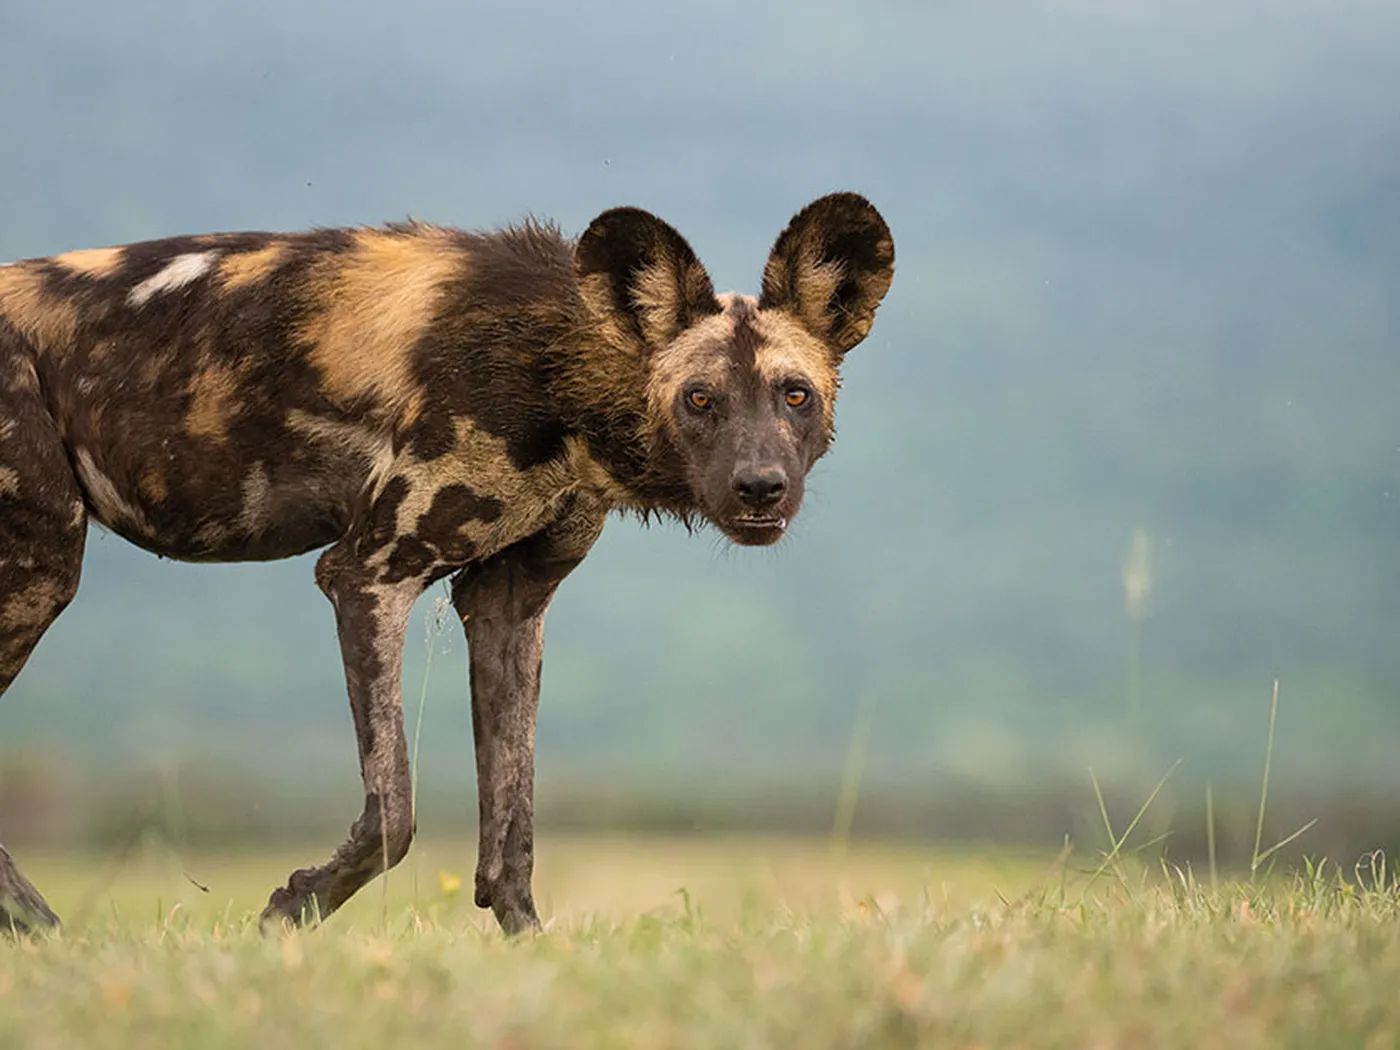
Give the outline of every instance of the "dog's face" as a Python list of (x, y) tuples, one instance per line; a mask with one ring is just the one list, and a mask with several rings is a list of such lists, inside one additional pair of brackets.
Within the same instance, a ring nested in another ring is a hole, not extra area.
[(681, 456), (694, 501), (707, 518), (735, 542), (752, 546), (777, 542), (800, 507), (806, 473), (830, 444), (839, 357), (780, 311), (762, 309), (756, 299), (731, 295), (719, 298), (720, 311), (693, 325), (654, 357), (649, 394), (650, 409)]
[(670, 444), (681, 460), (694, 505), (733, 542), (766, 546), (779, 540), (801, 505), (806, 473), (831, 443), (840, 364), (845, 353), (864, 339), (893, 276), (894, 250), (889, 230), (875, 208), (858, 195), (842, 193), (821, 198), (801, 211), (778, 238), (765, 268), (761, 297), (715, 295), (709, 277), (679, 233), (655, 217), (638, 209), (616, 209), (596, 218), (579, 242), (576, 257), (584, 299), (610, 340), (648, 358), (647, 439)]

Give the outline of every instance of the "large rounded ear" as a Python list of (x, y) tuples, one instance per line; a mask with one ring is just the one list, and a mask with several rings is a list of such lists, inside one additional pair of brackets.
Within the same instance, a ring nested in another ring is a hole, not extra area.
[(575, 248), (575, 263), (585, 304), (610, 328), (613, 339), (653, 350), (670, 344), (682, 331), (703, 317), (721, 311), (711, 279), (686, 241), (674, 228), (650, 213), (637, 208), (625, 207), (608, 210), (592, 221)]
[(843, 354), (862, 341), (870, 331), (876, 310), (891, 284), (894, 270), (894, 247), (890, 230), (877, 210), (861, 195), (845, 192), (821, 197), (799, 212), (777, 239), (764, 271), (760, 307), (791, 311), (807, 329)]

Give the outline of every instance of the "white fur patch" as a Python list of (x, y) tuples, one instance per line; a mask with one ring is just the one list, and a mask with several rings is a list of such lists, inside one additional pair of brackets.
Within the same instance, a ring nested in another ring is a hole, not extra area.
[(756, 312), (758, 308), (758, 300), (756, 296), (731, 291), (717, 294), (716, 298), (724, 312), (731, 312), (737, 304), (745, 304)]
[(243, 504), (239, 517), (239, 525), (250, 536), (262, 535), (266, 530), (271, 521), (271, 509), (270, 505), (271, 491), (270, 479), (265, 466), (260, 462), (254, 465), (244, 480), (242, 488)]
[(85, 449), (79, 449), (76, 455), (77, 473), (98, 518), (105, 523), (126, 523), (145, 529), (147, 524), (141, 511), (127, 502), (121, 495), (113, 482), (97, 468), (89, 452)]
[(219, 252), (210, 250), (202, 252), (181, 254), (175, 257), (156, 274), (133, 287), (126, 298), (131, 307), (140, 307), (157, 294), (177, 290), (193, 282), (210, 270), (219, 257)]

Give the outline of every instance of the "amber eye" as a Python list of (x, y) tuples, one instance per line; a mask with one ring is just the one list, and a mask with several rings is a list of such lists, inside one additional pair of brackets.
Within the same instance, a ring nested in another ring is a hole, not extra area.
[(792, 388), (786, 391), (785, 398), (785, 402), (789, 407), (796, 408), (800, 407), (807, 403), (810, 394), (805, 389), (799, 388)]
[(711, 406), (712, 402), (711, 395), (702, 390), (697, 389), (689, 392), (687, 396), (687, 400), (692, 407), (698, 410), (706, 410)]

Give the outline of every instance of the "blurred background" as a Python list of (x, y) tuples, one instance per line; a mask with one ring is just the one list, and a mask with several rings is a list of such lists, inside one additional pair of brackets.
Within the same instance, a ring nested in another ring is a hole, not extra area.
[[(1270, 823), (1276, 836), (1316, 817), (1300, 848), (1337, 855), (1400, 841), (1400, 6), (1383, 0), (939, 2), (702, 3), (232, 2), (0, 3), (0, 259), (184, 233), (423, 219), (479, 229), (536, 212), (577, 233), (602, 209), (625, 202), (655, 210), (687, 235), (721, 288), (755, 291), (768, 248), (793, 211), (825, 191), (854, 188), (880, 206), (896, 235), (899, 272), (870, 339), (848, 357), (836, 448), (816, 470), (804, 514), (778, 550), (731, 550), (716, 535), (616, 520), (551, 608), (539, 741), (541, 823), (552, 828), (783, 831), (1055, 845), (1097, 821), (1090, 769), (1124, 818), (1179, 760), (1152, 813), (1181, 854), (1201, 848), (1208, 787), (1226, 854), (1252, 837), (1275, 679), (1280, 684)], [(94, 529), (81, 592), (0, 704), (0, 841), (99, 842), (145, 823), (191, 840), (223, 842), (323, 834), (328, 847), (358, 810), (360, 787), (330, 608), (311, 582), (313, 556), (273, 565), (192, 567), (159, 560)], [(424, 831), (469, 834), (475, 815), (464, 643), (437, 587), (419, 605), (407, 642), (405, 708), (418, 753)]]

